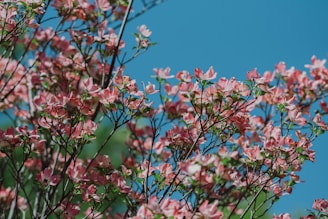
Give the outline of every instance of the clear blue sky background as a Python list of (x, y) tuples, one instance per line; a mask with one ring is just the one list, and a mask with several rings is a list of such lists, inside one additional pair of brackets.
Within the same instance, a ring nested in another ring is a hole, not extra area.
[[(326, 59), (328, 54), (328, 1), (324, 0), (276, 0), (272, 1), (254, 0), (247, 1), (243, 0), (205, 0), (201, 1), (189, 0), (167, 0), (165, 3), (153, 9), (141, 17), (128, 24), (125, 39), (129, 42), (128, 38), (132, 38), (131, 32), (135, 32), (135, 27), (145, 23), (153, 32), (152, 39), (159, 43), (127, 66), (127, 72), (140, 81), (149, 81), (154, 67), (171, 67), (173, 74), (182, 69), (192, 72), (195, 67), (200, 67), (205, 70), (212, 65), (221, 77), (234, 77), (240, 80), (244, 80), (247, 71), (251, 70), (255, 67), (262, 73), (267, 70), (272, 70), (279, 61), (285, 61), (289, 67), (294, 66), (300, 69), (304, 69), (304, 64), (308, 64), (312, 55)], [(314, 142), (314, 149), (317, 150), (316, 163), (307, 163), (301, 174), (302, 178), (306, 182), (296, 186), (292, 195), (283, 197), (272, 209), (272, 213), (291, 212), (294, 216), (297, 211), (306, 214), (305, 209), (311, 208), (314, 198), (328, 198), (328, 191), (327, 187), (328, 177), (327, 171), (328, 167), (328, 150), (327, 139), (327, 133)], [(127, 44), (127, 48), (132, 47), (131, 43)]]

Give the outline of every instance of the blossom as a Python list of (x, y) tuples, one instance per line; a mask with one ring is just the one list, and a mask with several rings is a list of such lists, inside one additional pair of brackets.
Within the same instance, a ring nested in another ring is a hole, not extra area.
[(158, 78), (165, 79), (174, 78), (174, 76), (172, 75), (168, 75), (170, 74), (170, 70), (172, 70), (168, 67), (164, 69), (162, 68), (159, 69), (155, 68), (153, 70), (158, 77)]
[(2, 131), (4, 130), (0, 129), (0, 148), (8, 146), (14, 146), (20, 142), (19, 138), (15, 135), (15, 129), (13, 127), (9, 127), (6, 131)]
[(42, 184), (46, 185), (55, 186), (60, 182), (60, 178), (61, 178), (59, 174), (53, 174), (53, 169), (51, 167), (47, 167), (41, 172), (37, 175), (37, 180), (41, 182)]
[(96, 185), (92, 184), (88, 186), (87, 184), (81, 184), (79, 187), (81, 191), (82, 197), (82, 199), (86, 202), (91, 202), (89, 201), (94, 200), (96, 202), (100, 202), (101, 199), (99, 195), (96, 194), (97, 189)]
[(285, 62), (280, 62), (276, 65), (275, 66), (275, 71), (283, 75), (284, 75), (284, 73), (286, 70), (286, 66)]
[(219, 210), (217, 208), (218, 204), (218, 200), (214, 201), (215, 202), (211, 204), (210, 205), (208, 200), (206, 200), (200, 205), (199, 210), (199, 211), (205, 218), (214, 219), (223, 219), (224, 217), (223, 213)]
[(53, 4), (51, 5), (54, 7), (58, 10), (59, 10), (64, 7), (68, 9), (73, 7), (73, 2), (75, 1), (71, 0), (55, 0)]
[(87, 122), (80, 122), (76, 124), (73, 128), (73, 130), (72, 134), (68, 133), (71, 137), (77, 139), (82, 138), (86, 135), (89, 136), (93, 135), (95, 131), (97, 128), (97, 124), (94, 122), (90, 120), (85, 121)]
[(291, 217), (289, 213), (285, 213), (283, 214), (279, 214), (277, 217), (276, 215), (271, 218), (273, 219), (291, 219)]
[(192, 76), (188, 73), (190, 72), (185, 71), (181, 71), (177, 73), (176, 76), (177, 79), (185, 82), (191, 82), (192, 80)]
[(89, 207), (84, 213), (85, 216), (89, 219), (99, 219), (103, 218), (103, 214), (94, 210), (93, 208)]
[(247, 79), (249, 80), (256, 79), (260, 77), (259, 73), (256, 71), (256, 68), (251, 71), (247, 72)]
[(0, 205), (2, 206), (3, 210), (7, 208), (10, 208), (10, 206), (13, 200), (15, 200), (17, 197), (17, 205), (18, 209), (22, 210), (26, 210), (28, 206), (27, 205), (27, 200), (24, 198), (20, 196), (16, 197), (15, 191), (11, 188), (9, 187), (5, 188), (1, 186), (0, 189)]
[(254, 147), (246, 148), (245, 147), (244, 152), (251, 161), (256, 161), (263, 160), (263, 155), (261, 154), (261, 150), (259, 146), (252, 146)]
[(158, 92), (159, 92), (159, 90), (155, 90), (155, 85), (149, 82), (148, 81), (148, 85), (145, 86), (144, 84), (144, 89), (146, 94), (154, 94)]
[(302, 126), (305, 126), (303, 125), (307, 124), (307, 120), (306, 119), (302, 117), (302, 113), (298, 110), (296, 109), (292, 109), (288, 111), (288, 116), (291, 121), (296, 123)]
[(326, 61), (325, 59), (321, 60), (319, 60), (315, 57), (317, 56), (312, 56), (311, 60), (312, 64), (306, 64), (305, 67), (311, 69), (325, 69), (325, 65)]
[(313, 204), (312, 207), (315, 210), (328, 214), (328, 201), (325, 199), (316, 199)]
[(148, 28), (147, 30), (147, 26), (143, 24), (142, 26), (141, 24), (141, 26), (137, 28), (140, 34), (144, 37), (149, 37), (152, 33)]
[(189, 174), (193, 175), (201, 170), (201, 166), (198, 164), (191, 164), (193, 165), (189, 165), (187, 170)]
[(87, 92), (88, 94), (92, 95), (97, 93), (101, 90), (100, 89), (97, 84), (94, 84), (93, 82), (93, 78), (89, 77), (90, 78), (83, 79), (81, 85), (81, 90), (83, 90)]
[(113, 89), (107, 88), (102, 90), (98, 93), (99, 99), (100, 102), (106, 105), (114, 103), (118, 98), (119, 92), (119, 91), (116, 87), (112, 88)]
[(196, 78), (203, 80), (211, 80), (215, 78), (216, 78), (217, 73), (215, 72), (214, 71), (213, 67), (211, 66), (207, 71), (204, 75), (204, 73), (201, 69), (197, 68), (194, 70), (194, 74)]
[(108, 0), (97, 0), (95, 1), (99, 9), (103, 11), (107, 11), (111, 9), (111, 8), (110, 4)]
[(320, 114), (315, 114), (317, 115), (313, 118), (313, 122), (315, 123), (324, 130), (327, 130), (327, 125), (322, 119)]
[(76, 217), (80, 212), (80, 206), (79, 204), (75, 204), (69, 203), (64, 201), (64, 202), (61, 203), (60, 208), (57, 209), (61, 209), (63, 210), (63, 214), (62, 214), (64, 218), (68, 218), (67, 219)]

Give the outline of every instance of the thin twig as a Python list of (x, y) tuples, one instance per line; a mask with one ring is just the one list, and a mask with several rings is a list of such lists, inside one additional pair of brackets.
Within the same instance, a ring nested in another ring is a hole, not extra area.
[[(109, 85), (112, 78), (113, 74), (114, 67), (118, 53), (119, 48), (123, 35), (126, 24), (128, 21), (128, 17), (130, 13), (133, 4), (133, 0), (130, 0), (123, 19), (119, 33), (118, 38), (118, 40), (116, 44), (112, 60), (111, 62), (108, 76), (102, 85), (102, 88), (106, 88)], [(101, 105), (102, 104), (98, 103), (95, 111), (92, 117), (92, 121), (93, 119), (94, 121), (97, 116), (100, 109)]]

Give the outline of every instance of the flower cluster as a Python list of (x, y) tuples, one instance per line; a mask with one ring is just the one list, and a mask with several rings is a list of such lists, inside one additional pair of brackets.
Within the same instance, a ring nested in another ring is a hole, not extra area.
[[(312, 142), (316, 136), (324, 132), (328, 128), (320, 116), (325, 114), (324, 107), (318, 110), (311, 108), (317, 100), (323, 100), (327, 88), (316, 81), (323, 79), (318, 77), (312, 78), (303, 73), (303, 77), (307, 84), (304, 85), (292, 80), (300, 80), (294, 74), (299, 71), (294, 69), (286, 70), (280, 62), (273, 72), (267, 72), (262, 76), (254, 70), (248, 73), (248, 81), (244, 83), (231, 79), (221, 78), (214, 82), (217, 73), (211, 68), (205, 72), (196, 68), (193, 75), (186, 71), (182, 71), (175, 74), (179, 84), (173, 86), (167, 81), (175, 76), (170, 75), (170, 69), (154, 69), (155, 77), (162, 88), (162, 105), (158, 106), (157, 114), (149, 119), (149, 126), (137, 127), (138, 121), (135, 121), (128, 126), (133, 134), (128, 142), (130, 148), (137, 152), (129, 159), (135, 162), (133, 167), (127, 166), (131, 169), (137, 167), (139, 174), (130, 176), (140, 190), (147, 198), (155, 194), (161, 198), (159, 204), (169, 197), (182, 197), (195, 212), (200, 211), (204, 200), (217, 200), (216, 208), (222, 212), (229, 210), (229, 214), (244, 214), (240, 204), (246, 201), (248, 197), (265, 194), (265, 201), (276, 200), (283, 195), (290, 194), (294, 185), (300, 182), (298, 174), (306, 160), (313, 161), (315, 153), (311, 148)], [(308, 128), (311, 133), (301, 132), (299, 128)], [(170, 122), (165, 124), (160, 118), (165, 118)], [(308, 84), (317, 84), (310, 90)], [(139, 165), (139, 159), (148, 161)], [(149, 191), (142, 190), (145, 183)], [(162, 212), (151, 213), (154, 217)], [(327, 70), (322, 66), (322, 72)]]
[[(282, 196), (292, 193), (294, 185), (301, 182), (299, 172), (306, 161), (315, 161), (315, 153), (312, 149), (313, 140), (328, 129), (323, 117), (328, 113), (325, 97), (328, 90), (328, 71), (325, 66), (325, 61), (313, 57), (311, 64), (304, 66), (309, 70), (309, 74), (293, 68), (287, 69), (283, 62), (276, 65), (273, 71), (260, 74), (255, 69), (247, 73), (247, 80), (243, 82), (235, 79), (222, 77), (211, 67), (205, 71), (197, 67), (193, 72), (180, 71), (173, 75), (170, 68), (154, 68), (154, 82), (140, 84), (123, 70), (125, 65), (153, 45), (150, 38), (152, 32), (144, 25), (137, 27), (135, 53), (128, 59), (122, 35), (127, 16), (131, 13), (131, 1), (88, 0), (65, 0), (44, 1), (26, 0), (0, 3), (0, 45), (5, 51), (0, 58), (0, 112), (11, 120), (9, 125), (0, 129), (0, 191), (1, 214), (8, 218), (24, 216), (32, 217), (99, 218), (227, 218), (234, 216), (263, 215), (270, 206)], [(323, 198), (313, 203), (313, 211), (306, 218), (313, 218), (328, 214), (328, 202)], [(49, 28), (43, 25), (51, 18), (46, 18), (43, 10), (48, 8), (55, 9), (59, 25)], [(23, 45), (24, 52), (17, 58), (14, 53), (16, 45)], [(128, 132), (124, 138), (120, 134), (119, 141), (113, 141), (123, 128)], [(273, 218), (290, 218), (286, 212)], [(116, 24), (120, 24), (122, 30), (117, 34)]]

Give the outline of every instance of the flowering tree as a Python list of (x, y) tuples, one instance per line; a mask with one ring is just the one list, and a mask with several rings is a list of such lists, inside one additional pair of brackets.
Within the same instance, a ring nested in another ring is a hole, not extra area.
[[(57, 218), (203, 218), (262, 217), (281, 196), (292, 192), (293, 186), (301, 181), (298, 174), (306, 160), (314, 161), (315, 152), (310, 148), (314, 139), (328, 129), (322, 118), (328, 111), (325, 99), (327, 93), (328, 71), (325, 66), (325, 61), (313, 57), (308, 66), (309, 74), (293, 68), (288, 69), (283, 61), (276, 65), (273, 71), (261, 75), (255, 70), (248, 72), (246, 82), (240, 82), (235, 79), (217, 78), (217, 74), (212, 67), (205, 71), (197, 68), (192, 73), (181, 71), (172, 76), (170, 68), (154, 69), (156, 85), (149, 82), (140, 87), (134, 79), (124, 73), (124, 66), (153, 45), (150, 39), (151, 32), (144, 24), (137, 28), (134, 52), (129, 57), (123, 49), (125, 45), (122, 39), (126, 22), (162, 1), (142, 1), (143, 9), (129, 16), (133, 7), (133, 0), (53, 0), (13, 0), (0, 3), (0, 44), (2, 52), (0, 59), (0, 111), (12, 121), (10, 126), (0, 131), (0, 213), (2, 217)], [(128, 150), (121, 154), (119, 165), (114, 165), (110, 154), (106, 154), (107, 144), (123, 126), (131, 131), (126, 141)], [(306, 218), (314, 218), (328, 215), (328, 203), (326, 199), (314, 200), (313, 209)], [(58, 23), (53, 28), (47, 27), (47, 21), (55, 19), (47, 14), (49, 9), (55, 9)], [(110, 122), (107, 132), (99, 136), (94, 133), (103, 122)], [(16, 46), (24, 44), (23, 51), (19, 57), (13, 57)], [(85, 154), (86, 146), (92, 144), (96, 149), (94, 153)], [(273, 218), (290, 218), (286, 212)], [(161, 104), (152, 103), (159, 98)]]

